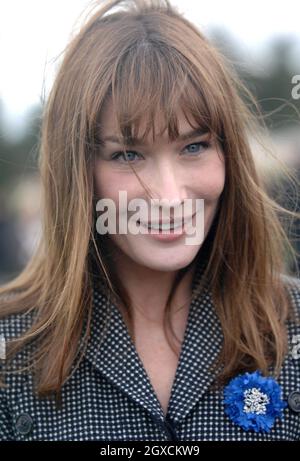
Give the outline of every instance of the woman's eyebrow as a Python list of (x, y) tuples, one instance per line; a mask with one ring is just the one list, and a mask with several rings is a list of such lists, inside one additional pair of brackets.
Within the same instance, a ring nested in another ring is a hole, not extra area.
[[(142, 139), (134, 137), (129, 138), (119, 138), (110, 134), (102, 139), (102, 143), (111, 142), (119, 144), (123, 144), (129, 146), (138, 145), (142, 145), (146, 143), (143, 143)], [(175, 140), (175, 142), (177, 142), (189, 140), (208, 133), (208, 130), (204, 130), (203, 128), (198, 128), (191, 131), (184, 133), (180, 134)]]

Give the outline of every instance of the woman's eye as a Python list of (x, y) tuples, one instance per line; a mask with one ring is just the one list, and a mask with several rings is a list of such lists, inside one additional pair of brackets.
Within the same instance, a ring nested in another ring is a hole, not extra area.
[(198, 154), (204, 151), (210, 147), (211, 143), (208, 141), (203, 141), (201, 142), (193, 143), (186, 146), (185, 149), (189, 149), (188, 152), (192, 154)]
[[(141, 158), (141, 155), (134, 151), (122, 151), (112, 154), (111, 159), (115, 161), (117, 161), (121, 163), (131, 163)], [(198, 155), (203, 151), (207, 150), (211, 145), (212, 144), (208, 141), (203, 141), (199, 142), (190, 144), (185, 147), (185, 151), (187, 149), (189, 154), (194, 154)]]
[(132, 162), (135, 160), (135, 156), (138, 156), (138, 153), (133, 151), (127, 151), (123, 152), (117, 152), (112, 155), (112, 160), (116, 160), (122, 162), (120, 163), (125, 163)]

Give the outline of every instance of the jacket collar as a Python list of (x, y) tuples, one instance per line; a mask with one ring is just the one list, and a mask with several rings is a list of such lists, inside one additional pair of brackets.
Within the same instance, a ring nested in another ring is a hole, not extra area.
[[(135, 347), (121, 313), (114, 303), (94, 284), (93, 293), (93, 309), (90, 334), (85, 354), (86, 359), (90, 361), (95, 368), (99, 372), (112, 384), (125, 394), (135, 403), (140, 405), (153, 416), (163, 421), (165, 417), (162, 408)], [(210, 369), (220, 350), (223, 337), (221, 327), (213, 305), (210, 292), (205, 287), (201, 293), (191, 301), (184, 337), (171, 393), (167, 415), (175, 422), (182, 420), (194, 406), (208, 389), (215, 376), (215, 372)], [(199, 265), (195, 273), (192, 288), (194, 290), (203, 270), (203, 266)]]

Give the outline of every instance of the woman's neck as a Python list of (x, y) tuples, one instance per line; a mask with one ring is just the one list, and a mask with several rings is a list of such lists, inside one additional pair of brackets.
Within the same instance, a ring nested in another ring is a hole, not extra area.
[[(119, 257), (116, 263), (115, 269), (122, 283), (126, 282), (125, 287), (131, 301), (132, 309), (132, 316), (134, 321), (144, 322), (159, 326), (162, 326), (163, 322), (165, 307), (171, 289), (178, 271), (166, 272), (153, 270), (137, 264), (126, 258)], [(189, 307), (192, 291), (192, 282), (197, 263), (193, 263), (180, 281), (176, 287), (172, 304), (172, 312), (174, 315), (181, 310)]]

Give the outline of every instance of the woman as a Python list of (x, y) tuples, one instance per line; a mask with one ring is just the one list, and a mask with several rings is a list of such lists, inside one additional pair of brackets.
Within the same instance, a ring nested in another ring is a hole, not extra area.
[[(255, 119), (240, 95), (241, 90), (250, 98), (228, 63), (199, 31), (166, 1), (108, 1), (101, 4), (68, 47), (44, 111), (40, 157), (40, 168), (43, 191), (43, 232), (39, 247), (22, 273), (1, 289), (2, 377), (0, 413), (2, 422), (0, 432), (2, 440), (292, 440), (300, 438), (298, 392), (300, 388), (298, 345), (300, 330), (296, 319), (300, 301), (299, 281), (288, 273), (284, 263), (289, 241), (276, 213), (283, 210), (266, 195), (255, 165), (249, 145), (249, 136), (257, 132)], [(148, 206), (136, 219), (140, 232), (114, 230), (114, 216), (118, 225), (130, 224), (136, 199)], [(186, 241), (191, 229), (199, 237), (191, 242)], [(154, 220), (148, 210), (161, 212)], [(127, 194), (125, 206), (120, 192)]]

